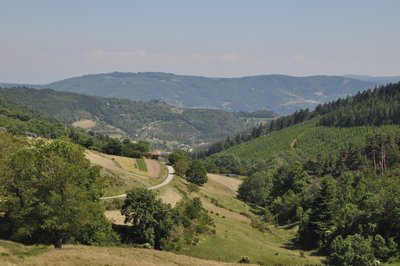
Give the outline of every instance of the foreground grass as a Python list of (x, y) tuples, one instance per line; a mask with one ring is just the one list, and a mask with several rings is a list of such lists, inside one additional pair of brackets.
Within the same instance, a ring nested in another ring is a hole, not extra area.
[(182, 254), (221, 261), (234, 262), (238, 262), (242, 255), (249, 257), (251, 262), (263, 265), (294, 265), (321, 264), (320, 258), (311, 256), (306, 253), (302, 253), (298, 250), (291, 250), (284, 245), (294, 236), (295, 230), (287, 230), (280, 228), (270, 227), (271, 231), (267, 233), (263, 233), (256, 230), (247, 222), (243, 221), (235, 221), (227, 217), (224, 218), (220, 213), (217, 217), (214, 213), (213, 218), (216, 225), (216, 232), (215, 236), (201, 239), (200, 243), (196, 246), (191, 246), (179, 252)]
[(176, 265), (207, 265), (211, 266), (218, 265), (229, 265), (229, 264), (189, 257), (166, 252), (128, 247), (99, 247), (76, 245), (65, 245), (62, 250), (57, 250), (44, 246), (27, 246), (7, 241), (0, 240), (0, 265), (83, 265), (87, 266), (108, 265)]

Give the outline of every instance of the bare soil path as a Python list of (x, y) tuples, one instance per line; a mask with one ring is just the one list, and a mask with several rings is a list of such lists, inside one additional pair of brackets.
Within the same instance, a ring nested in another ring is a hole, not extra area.
[(161, 167), (160, 162), (153, 160), (145, 159), (145, 161), (147, 168), (147, 175), (150, 177), (156, 178), (160, 176), (161, 172)]

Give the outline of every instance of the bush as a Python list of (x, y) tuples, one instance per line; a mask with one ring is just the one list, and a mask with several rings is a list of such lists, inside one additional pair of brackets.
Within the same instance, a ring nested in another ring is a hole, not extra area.
[(241, 256), (241, 260), (240, 258), (239, 263), (244, 264), (249, 264), (250, 262), (250, 258), (246, 256)]
[(186, 176), (188, 181), (191, 183), (198, 184), (196, 185), (202, 186), (203, 185), (208, 181), (206, 168), (205, 168), (204, 164), (200, 161), (193, 161), (190, 165), (189, 169), (186, 172)]
[(267, 223), (263, 222), (259, 217), (252, 217), (251, 220), (251, 226), (256, 229), (262, 232), (271, 232), (270, 228), (269, 228)]

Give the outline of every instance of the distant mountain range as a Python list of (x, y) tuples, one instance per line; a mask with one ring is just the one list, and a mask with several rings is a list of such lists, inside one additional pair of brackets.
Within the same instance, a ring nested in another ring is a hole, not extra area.
[[(271, 110), (281, 114), (289, 114), (300, 108), (314, 108), (317, 104), (334, 100), (338, 98), (353, 95), (359, 91), (375, 87), (377, 85), (400, 80), (400, 77), (340, 76), (321, 76), (297, 77), (282, 75), (265, 75), (235, 78), (211, 78), (196, 76), (188, 76), (154, 72), (136, 73), (130, 73), (112, 72), (114, 73), (86, 75), (63, 80), (44, 85), (37, 85), (27, 84), (27, 86), (37, 88), (50, 88), (56, 90), (83, 93), (89, 95), (106, 97), (125, 98), (138, 101), (160, 100), (172, 105), (182, 107), (189, 107), (221, 109), (227, 111), (250, 111), (264, 109)], [(15, 86), (16, 84), (4, 84), (0, 86), (5, 87)]]

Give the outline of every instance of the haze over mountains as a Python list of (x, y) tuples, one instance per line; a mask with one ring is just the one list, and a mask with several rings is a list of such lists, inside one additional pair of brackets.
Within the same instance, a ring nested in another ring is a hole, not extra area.
[[(184, 107), (196, 107), (220, 109), (228, 111), (248, 111), (266, 109), (282, 114), (289, 114), (299, 109), (306, 108), (314, 108), (317, 104), (334, 100), (340, 97), (345, 97), (366, 89), (372, 88), (379, 84), (400, 80), (398, 77), (342, 76), (321, 76), (297, 77), (282, 75), (266, 75), (235, 78), (212, 78), (196, 76), (189, 76), (158, 72), (130, 73), (113, 72), (113, 73), (87, 75), (63, 80), (44, 85), (28, 85), (29, 87), (42, 88), (49, 88), (57, 90), (74, 92), (97, 96), (123, 98), (146, 101), (153, 100), (160, 100), (172, 105)], [(11, 86), (11, 84), (0, 84), (0, 86)]]

